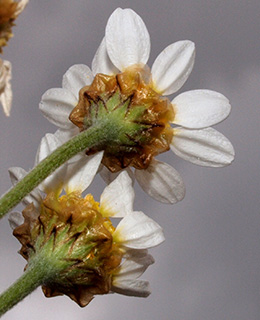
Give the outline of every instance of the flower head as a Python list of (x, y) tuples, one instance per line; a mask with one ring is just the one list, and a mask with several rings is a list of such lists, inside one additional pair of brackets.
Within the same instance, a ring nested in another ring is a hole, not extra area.
[[(90, 193), (84, 197), (82, 193), (89, 184), (98, 167), (99, 162), (92, 159), (85, 165), (87, 169), (79, 166), (77, 161), (72, 161), (60, 168), (59, 172), (54, 173), (48, 180), (25, 199), (27, 205), (23, 212), (24, 222), (20, 214), (12, 213), (10, 220), (12, 227), (15, 227), (14, 234), (22, 244), (20, 252), (28, 261), (28, 268), (33, 260), (39, 257), (55, 270), (55, 277), (45, 277), (43, 284), (43, 291), (47, 297), (65, 294), (81, 306), (85, 306), (93, 299), (94, 295), (115, 292), (127, 295), (145, 297), (150, 294), (149, 283), (138, 279), (149, 265), (153, 263), (152, 257), (148, 254), (147, 249), (160, 244), (164, 239), (161, 227), (141, 212), (133, 211), (134, 192), (132, 186), (132, 181), (126, 172), (122, 172), (113, 182), (106, 187), (101, 195), (99, 204)], [(53, 135), (48, 135), (41, 141), (36, 162), (41, 154), (49, 155), (50, 147), (57, 145), (57, 137)], [(11, 180), (15, 183), (25, 172), (19, 168), (10, 168)], [(109, 217), (122, 217), (121, 221), (114, 227)], [(65, 193), (60, 193), (63, 188)]]
[[(64, 75), (61, 89), (50, 89), (43, 95), (40, 108), (45, 116), (52, 122), (64, 130), (69, 131), (71, 135), (76, 134), (78, 130), (86, 130), (102, 118), (108, 118), (112, 115), (120, 120), (120, 114), (130, 126), (129, 133), (124, 133), (125, 139), (121, 140), (106, 141), (94, 148), (87, 150), (88, 155), (103, 149), (104, 153), (102, 161), (103, 168), (100, 172), (104, 179), (110, 182), (113, 178), (113, 174), (125, 169), (134, 168), (134, 176), (145, 191), (154, 198), (162, 202), (174, 203), (184, 198), (185, 190), (183, 182), (178, 172), (167, 164), (153, 159), (156, 155), (170, 149), (179, 156), (193, 163), (204, 166), (219, 167), (230, 164), (234, 157), (234, 151), (230, 142), (221, 133), (209, 127), (218, 123), (227, 117), (231, 108), (229, 102), (222, 94), (209, 90), (196, 90), (182, 93), (170, 101), (166, 96), (175, 93), (184, 84), (191, 72), (194, 63), (195, 47), (191, 41), (178, 41), (165, 48), (156, 59), (150, 71), (146, 64), (150, 53), (150, 39), (149, 34), (143, 21), (133, 10), (117, 8), (112, 14), (107, 23), (105, 35), (92, 62), (92, 72), (86, 65), (74, 65)], [(117, 127), (122, 124), (118, 120)]]

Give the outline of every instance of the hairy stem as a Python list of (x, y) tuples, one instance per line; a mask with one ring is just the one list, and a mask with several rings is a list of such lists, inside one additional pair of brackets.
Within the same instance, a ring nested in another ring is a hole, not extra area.
[(107, 130), (102, 129), (99, 125), (91, 127), (87, 130), (82, 132), (61, 146), (57, 149), (51, 154), (42, 161), (34, 168), (20, 181), (9, 191), (0, 199), (0, 218), (2, 218), (9, 210), (15, 206), (29, 193), (36, 187), (47, 177), (53, 172), (60, 166), (78, 153), (86, 149), (98, 144), (104, 140), (107, 134)]
[(39, 286), (46, 282), (44, 281), (55, 274), (55, 271), (50, 269), (50, 267), (40, 259), (36, 259), (26, 270), (22, 276), (11, 286), (2, 294), (0, 296), (0, 316), (1, 316), (32, 292)]

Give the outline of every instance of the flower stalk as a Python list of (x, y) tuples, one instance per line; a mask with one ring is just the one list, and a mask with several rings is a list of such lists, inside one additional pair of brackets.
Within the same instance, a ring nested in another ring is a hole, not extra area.
[(0, 296), (0, 316), (1, 316), (22, 300), (39, 286), (48, 278), (55, 275), (56, 270), (50, 268), (50, 264), (49, 264), (42, 260), (40, 256), (38, 256), (37, 259), (34, 259), (21, 277)]
[(42, 161), (34, 168), (19, 182), (9, 191), (0, 199), (0, 218), (2, 218), (8, 211), (19, 203), (23, 198), (43, 181), (47, 177), (59, 167), (68, 160), (80, 152), (86, 149), (95, 145), (104, 139), (108, 129), (104, 130), (98, 125), (94, 126), (96, 127), (89, 128), (89, 130), (83, 132), (72, 138), (72, 139), (65, 143)]

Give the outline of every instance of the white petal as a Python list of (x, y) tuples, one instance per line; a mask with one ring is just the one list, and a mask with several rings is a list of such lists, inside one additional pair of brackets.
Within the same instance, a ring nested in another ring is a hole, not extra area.
[(175, 113), (175, 115), (173, 123), (178, 124), (185, 127), (193, 129), (198, 129), (210, 126), (218, 123), (223, 120), (229, 115), (231, 108), (230, 104), (227, 98), (223, 95), (217, 92), (209, 90), (193, 90), (191, 91), (185, 92), (177, 96), (172, 102)]
[(140, 257), (133, 257), (125, 260), (120, 266), (118, 271), (115, 276), (121, 279), (121, 280), (125, 280), (136, 279), (140, 277), (150, 265), (154, 263), (154, 260), (152, 256), (148, 254), (144, 255), (146, 256)]
[(15, 11), (15, 17), (16, 17), (23, 11), (27, 4), (28, 4), (29, 0), (20, 0), (17, 4)]
[(148, 297), (149, 296), (151, 292), (150, 288), (149, 283), (148, 281), (140, 280), (123, 280), (116, 278), (113, 279), (112, 287), (112, 291), (125, 295), (130, 296), (144, 297)]
[[(40, 191), (38, 188), (36, 188), (30, 192), (22, 201), (25, 205), (27, 205), (31, 203), (34, 203), (34, 205), (37, 209), (39, 207), (41, 202), (42, 202), (42, 199)], [(9, 174), (12, 184), (15, 185), (27, 175), (27, 173), (23, 168), (17, 167), (12, 167), (8, 169)]]
[(61, 144), (63, 144), (79, 133), (79, 128), (75, 126), (74, 128), (70, 130), (59, 129), (53, 134), (57, 137)]
[(195, 46), (193, 42), (187, 40), (185, 41), (179, 41), (172, 44), (165, 48), (159, 55), (156, 59), (153, 65), (151, 70), (155, 87), (157, 92), (161, 92), (165, 95), (169, 95), (179, 90), (186, 81), (191, 73), (194, 64), (195, 54)]
[(11, 181), (13, 185), (17, 185), (15, 184), (20, 181), (27, 173), (23, 168), (17, 167), (12, 167), (8, 169), (9, 174), (10, 178)]
[[(66, 164), (61, 166), (44, 180), (39, 186), (39, 189), (47, 193), (51, 191), (56, 191), (58, 194), (62, 189), (64, 181), (64, 177), (66, 172)], [(36, 153), (35, 166), (49, 155), (61, 145), (61, 141), (54, 135), (56, 134), (50, 134), (48, 133), (43, 137)]]
[(217, 131), (212, 128), (208, 128), (199, 130), (192, 130), (181, 128), (174, 128), (174, 136), (171, 144), (171, 148), (174, 153), (182, 158), (195, 164), (203, 166), (216, 167), (220, 167), (225, 166), (229, 164), (233, 161), (234, 157), (234, 150), (232, 145), (228, 139), (223, 135)]
[(168, 164), (153, 159), (149, 166), (146, 170), (136, 170), (135, 175), (138, 182), (145, 192), (152, 197), (158, 201), (165, 203), (169, 203), (173, 204), (183, 199), (185, 195), (185, 187), (182, 179), (178, 172)]
[(140, 16), (130, 9), (125, 9), (117, 8), (112, 14), (109, 19), (106, 28), (106, 45), (108, 54), (113, 64), (121, 71), (131, 65), (138, 64), (145, 64), (148, 60), (150, 52), (150, 39), (149, 34), (143, 21)]
[(134, 249), (145, 249), (153, 247), (158, 245), (164, 241), (164, 237), (162, 229), (157, 223), (143, 213), (141, 212), (133, 212), (125, 216), (119, 223), (113, 235), (113, 239), (117, 242), (126, 247)]
[(12, 67), (10, 62), (5, 60), (0, 59), (0, 101), (3, 107), (4, 112), (7, 117), (8, 115), (9, 117), (12, 104), (12, 99), (13, 97), (11, 85), (12, 71)]
[(135, 178), (133, 172), (129, 167), (120, 171), (119, 171), (115, 173), (112, 172), (103, 165), (101, 165), (98, 172), (102, 178), (104, 180), (106, 184), (108, 184), (115, 180), (120, 173), (124, 170), (125, 172), (126, 170), (128, 174), (131, 178), (134, 183)]
[(66, 174), (64, 178), (64, 188), (67, 194), (68, 194), (74, 191), (79, 191), (81, 194), (90, 185), (96, 174), (102, 159), (103, 155), (103, 151), (99, 152), (99, 153), (89, 156), (82, 154), (81, 158), (76, 160), (78, 162), (73, 161), (73, 163), (69, 162), (67, 165), (67, 169)]
[(78, 65), (74, 65), (68, 69), (66, 73), (64, 74), (62, 83), (62, 87), (70, 91), (74, 94), (75, 97), (78, 97), (79, 91), (84, 87), (91, 84), (93, 80), (93, 75), (89, 67), (83, 64), (76, 64)]
[(92, 64), (92, 71), (94, 75), (100, 73), (108, 75), (112, 75), (118, 73), (118, 69), (114, 66), (109, 57), (107, 51), (106, 46), (106, 42), (105, 37), (104, 37), (93, 59)]
[(19, 212), (11, 212), (8, 219), (11, 229), (13, 230), (17, 227), (24, 223), (24, 219), (21, 213)]
[(132, 185), (132, 181), (127, 172), (125, 170), (119, 174), (119, 176), (105, 188), (100, 198), (100, 209), (103, 216), (107, 217), (111, 216), (116, 217), (124, 217), (127, 213), (131, 213), (133, 210), (134, 195), (134, 191)]
[(73, 108), (77, 105), (78, 101), (76, 97), (75, 97), (73, 93), (66, 89), (58, 88), (54, 88), (46, 91), (43, 95), (39, 107), (42, 112), (47, 119), (52, 123), (63, 129), (70, 129), (74, 127), (74, 124), (69, 120), (69, 116)]

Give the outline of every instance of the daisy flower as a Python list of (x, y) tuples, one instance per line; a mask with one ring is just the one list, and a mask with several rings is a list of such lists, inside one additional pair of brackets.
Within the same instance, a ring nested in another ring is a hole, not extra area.
[(188, 78), (192, 70), (195, 56), (195, 47), (193, 42), (187, 40), (176, 42), (166, 47), (155, 60), (150, 70), (147, 64), (150, 52), (150, 36), (143, 21), (133, 10), (117, 8), (112, 14), (107, 23), (104, 37), (92, 61), (92, 71), (86, 65), (74, 65), (63, 76), (62, 88), (49, 89), (42, 97), (40, 109), (47, 119), (72, 135), (87, 129), (105, 115), (107, 116), (114, 112), (115, 118), (120, 116), (120, 111), (128, 124), (136, 124), (136, 131), (125, 134), (129, 140), (124, 144), (111, 141), (86, 151), (91, 154), (104, 149), (101, 174), (106, 181), (111, 181), (122, 169), (133, 170), (132, 174), (146, 193), (159, 201), (167, 203), (174, 203), (184, 198), (185, 188), (182, 179), (177, 171), (168, 164), (156, 160), (155, 156), (170, 149), (178, 156), (195, 164), (204, 166), (221, 167), (230, 164), (234, 158), (234, 150), (228, 139), (210, 126), (217, 124), (226, 118), (230, 112), (231, 107), (226, 97), (219, 93), (209, 90), (195, 90), (182, 93), (178, 95), (171, 101), (166, 97), (178, 91)]
[[(12, 213), (9, 220), (15, 235), (22, 244), (20, 254), (30, 262), (35, 255), (42, 256), (42, 252), (47, 252), (50, 246), (52, 252), (42, 257), (49, 257), (49, 263), (58, 258), (58, 263), (64, 263), (65, 267), (60, 273), (55, 274), (55, 279), (45, 279), (42, 289), (47, 297), (65, 294), (81, 306), (87, 305), (95, 295), (115, 292), (126, 295), (146, 297), (150, 294), (149, 282), (138, 279), (154, 261), (152, 256), (148, 254), (147, 249), (159, 245), (164, 239), (161, 227), (142, 212), (133, 210), (134, 193), (131, 179), (126, 171), (121, 172), (117, 178), (105, 188), (100, 197), (100, 203), (96, 202), (91, 194), (81, 196), (89, 185), (98, 168), (98, 161), (94, 161), (93, 156), (84, 165), (79, 156), (77, 160), (73, 159), (64, 165), (24, 199), (26, 207), (23, 211), (23, 216), (18, 212)], [(58, 147), (60, 142), (55, 135), (48, 134), (42, 139), (35, 162), (50, 153), (52, 149)], [(20, 168), (10, 168), (11, 179), (14, 184), (25, 175), (25, 171)], [(109, 217), (122, 218), (115, 228)], [(94, 157), (103, 157), (101, 152)]]

